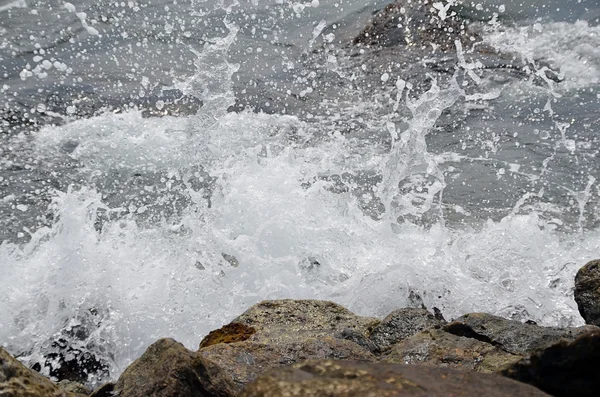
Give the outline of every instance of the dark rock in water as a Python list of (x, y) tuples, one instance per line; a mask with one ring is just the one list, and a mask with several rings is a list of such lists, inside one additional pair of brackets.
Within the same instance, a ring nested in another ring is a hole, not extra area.
[(575, 289), (574, 293), (580, 314), (588, 324), (600, 326), (600, 260), (594, 260), (589, 262), (578, 271), (575, 280)]
[(439, 328), (445, 324), (425, 309), (408, 308), (404, 308), (395, 311), (388, 315), (371, 333), (370, 338), (378, 347), (380, 351), (384, 350), (406, 338), (424, 330), (435, 327)]
[(0, 396), (5, 397), (78, 397), (83, 395), (64, 390), (53, 384), (50, 380), (39, 374), (27, 368), (0, 347)]
[(563, 339), (572, 340), (584, 333), (598, 328), (589, 326), (574, 328), (565, 328), (543, 327), (510, 320), (484, 313), (471, 313), (463, 316), (444, 327), (444, 331), (460, 336), (476, 339), (497, 346), (510, 353), (524, 355), (549, 346)]
[(540, 397), (548, 395), (534, 387), (495, 375), (489, 374), (473, 373), (442, 368), (433, 368), (395, 364), (368, 363), (348, 361), (327, 361), (311, 361), (273, 370), (261, 376), (241, 393), (241, 397), (282, 397), (286, 396), (321, 397), (387, 397), (395, 396), (418, 397), (478, 397), (482, 396), (491, 397)]
[(600, 378), (598, 374), (600, 367), (600, 330), (583, 334), (573, 342), (562, 341), (535, 354), (515, 364), (503, 372), (504, 375), (523, 382), (529, 383), (557, 397), (591, 397), (600, 395)]
[(331, 302), (310, 300), (280, 300), (262, 302), (252, 307), (228, 325), (210, 334), (203, 341), (198, 353), (207, 363), (214, 391), (224, 395), (237, 395), (245, 385), (270, 368), (291, 364), (308, 359), (323, 359), (375, 361), (376, 357), (369, 351), (368, 345), (363, 344), (371, 330), (380, 322), (376, 319), (357, 316), (341, 306)]
[(103, 357), (111, 355), (106, 351), (106, 347), (92, 338), (92, 333), (100, 327), (106, 314), (96, 309), (92, 308), (65, 323), (63, 330), (52, 340), (48, 342), (48, 346), (42, 350), (44, 359), (32, 365), (33, 369), (37, 371), (47, 370), (50, 376), (60, 381), (66, 380), (84, 384), (107, 378), (109, 374), (109, 365)]
[(92, 393), (91, 393), (90, 397), (112, 397), (115, 395), (113, 394), (115, 385), (113, 382), (104, 384), (98, 388)]
[(497, 372), (520, 360), (523, 356), (509, 353), (491, 344), (474, 339), (455, 335), (436, 329), (430, 329), (410, 337), (394, 345), (385, 354), (381, 361), (389, 363), (397, 363), (449, 368), (487, 373)]
[(103, 386), (104, 390), (98, 390), (92, 395), (96, 397), (113, 396), (126, 397), (144, 397), (148, 396), (163, 397), (200, 397), (213, 395), (205, 389), (203, 382), (207, 382), (206, 368), (202, 359), (195, 353), (186, 349), (183, 345), (171, 339), (161, 339), (149, 347), (144, 354), (126, 369), (114, 386), (108, 385)]
[(354, 43), (379, 46), (392, 46), (399, 45), (423, 47), (437, 46), (443, 49), (454, 48), (456, 40), (470, 40), (474, 35), (467, 32), (466, 21), (462, 19), (452, 6), (448, 4), (436, 3), (420, 0), (398, 0), (377, 13), (369, 25), (355, 38)]

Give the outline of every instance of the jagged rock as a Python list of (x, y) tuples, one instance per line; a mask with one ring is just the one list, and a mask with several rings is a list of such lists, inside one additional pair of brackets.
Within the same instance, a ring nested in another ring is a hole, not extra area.
[(382, 397), (395, 396), (418, 397), (478, 397), (482, 396), (491, 397), (540, 397), (549, 395), (533, 387), (495, 375), (459, 371), (443, 368), (433, 368), (395, 364), (367, 363), (348, 361), (334, 361), (329, 360), (302, 363), (287, 367), (273, 370), (261, 376), (254, 382), (248, 385), (241, 395), (243, 397), (318, 397), (326, 396), (331, 397)]
[(50, 380), (39, 374), (27, 368), (5, 351), (4, 349), (0, 348), (0, 396), (5, 397), (76, 397), (84, 395), (74, 393), (64, 390), (53, 384)]
[(237, 395), (244, 385), (254, 380), (258, 375), (271, 368), (291, 364), (308, 359), (337, 359), (375, 361), (376, 357), (366, 348), (352, 340), (357, 338), (364, 341), (372, 329), (380, 322), (376, 319), (357, 316), (341, 306), (331, 302), (311, 300), (280, 300), (262, 302), (252, 307), (228, 325), (208, 335), (201, 343), (199, 354), (207, 363), (215, 391), (227, 395)]
[(473, 338), (497, 346), (509, 353), (525, 355), (549, 346), (563, 339), (572, 340), (584, 333), (598, 328), (589, 326), (574, 328), (564, 328), (544, 327), (510, 320), (484, 313), (471, 313), (463, 316), (445, 326), (444, 330), (455, 335)]
[(114, 386), (110, 384), (104, 386), (93, 394), (94, 397), (107, 397), (112, 395), (122, 397), (144, 397), (148, 396), (163, 397), (193, 397), (214, 396), (204, 388), (204, 384), (209, 384), (205, 363), (199, 355), (186, 349), (183, 345), (171, 339), (160, 339), (148, 348), (145, 353), (125, 370)]
[(424, 330), (435, 327), (440, 328), (444, 323), (425, 309), (409, 308), (405, 308), (392, 311), (371, 333), (370, 338), (378, 347), (380, 351), (384, 350), (404, 339)]
[(503, 372), (504, 375), (523, 382), (529, 383), (557, 397), (591, 397), (600, 395), (600, 378), (597, 371), (600, 367), (600, 331), (592, 331), (582, 335), (572, 342), (563, 341), (534, 354), (530, 357), (515, 364)]
[(458, 336), (436, 329), (430, 329), (410, 337), (392, 346), (381, 360), (382, 362), (443, 367), (487, 373), (497, 372), (520, 360), (523, 356), (509, 353), (495, 346), (475, 339)]
[(580, 314), (588, 324), (600, 326), (600, 260), (593, 260), (584, 265), (577, 273), (575, 280), (575, 289), (574, 293)]
[(389, 46), (402, 45), (424, 47), (438, 46), (443, 49), (454, 48), (455, 40), (469, 40), (472, 35), (467, 33), (466, 21), (456, 12), (453, 6), (439, 2), (440, 7), (436, 7), (433, 2), (421, 0), (397, 0), (377, 13), (369, 25), (354, 39), (354, 43), (381, 46)]

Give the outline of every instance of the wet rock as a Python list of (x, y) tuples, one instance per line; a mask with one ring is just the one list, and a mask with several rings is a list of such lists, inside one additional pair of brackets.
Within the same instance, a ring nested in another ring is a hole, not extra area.
[(202, 359), (195, 353), (186, 349), (183, 345), (171, 339), (161, 339), (149, 347), (144, 354), (127, 368), (120, 377), (114, 386), (108, 385), (103, 386), (103, 390), (97, 390), (93, 395), (94, 397), (109, 396), (113, 395), (123, 397), (144, 397), (148, 396), (163, 397), (193, 397), (212, 396), (203, 385), (203, 381), (207, 383), (206, 367)]
[(380, 361), (388, 363), (398, 363), (450, 368), (487, 373), (497, 372), (520, 360), (523, 356), (509, 353), (495, 346), (475, 339), (454, 335), (438, 329), (430, 329), (410, 337), (392, 346)]
[(540, 397), (549, 395), (531, 386), (495, 375), (459, 371), (443, 368), (433, 368), (395, 364), (367, 363), (347, 361), (333, 361), (327, 360), (297, 364), (292, 366), (273, 370), (261, 376), (243, 391), (241, 397), (277, 397), (290, 396), (315, 397), (319, 396), (370, 397), (404, 396), (411, 397), (440, 397), (444, 396), (465, 397), (508, 397), (519, 396)]
[(483, 313), (471, 313), (463, 316), (444, 327), (445, 331), (457, 335), (476, 339), (497, 346), (506, 351), (515, 354), (528, 354), (556, 343), (562, 339), (573, 340), (584, 333), (598, 328), (589, 326), (574, 328), (565, 328), (543, 327), (511, 320)]
[(266, 370), (280, 366), (288, 365), (308, 359), (326, 359), (375, 361), (376, 357), (359, 341), (365, 341), (371, 330), (380, 322), (376, 319), (357, 316), (341, 306), (331, 302), (311, 300), (279, 300), (262, 302), (252, 307), (228, 325), (208, 335), (201, 343), (199, 354), (207, 364), (214, 391), (224, 395), (237, 395), (244, 386)]
[(534, 354), (530, 357), (515, 364), (503, 372), (504, 375), (523, 382), (529, 383), (557, 397), (590, 397), (599, 395), (600, 387), (600, 377), (598, 377), (598, 368), (600, 368), (600, 331), (592, 331), (582, 335), (572, 342), (562, 341), (541, 351)]
[(108, 347), (98, 341), (93, 335), (107, 318), (108, 314), (97, 309), (92, 308), (67, 321), (59, 334), (53, 339), (48, 342), (48, 346), (42, 350), (44, 359), (33, 364), (32, 368), (38, 371), (45, 370), (51, 377), (60, 381), (66, 380), (84, 384), (107, 378), (109, 374), (109, 364), (103, 357), (109, 356)]
[(575, 289), (574, 293), (580, 314), (588, 324), (600, 326), (600, 260), (594, 260), (589, 262), (578, 271), (575, 280)]
[(90, 397), (113, 397), (114, 395), (113, 393), (115, 385), (114, 383), (110, 382), (111, 383), (106, 383), (101, 386), (98, 388), (92, 393), (91, 393)]
[(473, 34), (468, 34), (466, 22), (459, 15), (451, 5), (420, 0), (397, 0), (377, 13), (369, 25), (354, 39), (354, 43), (378, 46), (393, 46), (397, 45), (414, 46), (421, 48), (435, 46), (444, 49), (455, 47), (454, 40), (468, 41)]
[(53, 384), (49, 379), (27, 368), (0, 347), (0, 396), (5, 397), (77, 397), (83, 395), (64, 390)]
[(378, 347), (380, 352), (404, 339), (424, 330), (435, 327), (439, 328), (445, 324), (425, 309), (409, 308), (403, 308), (390, 313), (371, 333), (370, 338)]

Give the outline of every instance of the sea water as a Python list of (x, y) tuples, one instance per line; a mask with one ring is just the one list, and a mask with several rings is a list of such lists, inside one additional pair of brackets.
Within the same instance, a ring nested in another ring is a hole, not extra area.
[[(57, 337), (83, 324), (87, 332), (75, 342), (107, 363), (113, 380), (158, 337), (172, 337), (195, 350), (203, 336), (263, 299), (304, 298), (333, 300), (362, 315), (383, 316), (400, 306), (437, 307), (448, 320), (469, 312), (484, 311), (520, 321), (532, 320), (542, 325), (573, 326), (583, 325), (571, 293), (576, 270), (600, 252), (598, 137), (600, 89), (600, 31), (592, 18), (578, 19), (592, 8), (571, 5), (576, 21), (553, 14), (507, 23), (493, 16), (512, 6), (488, 3), (491, 12), (482, 29), (486, 43), (522, 61), (525, 78), (513, 79), (464, 57), (450, 76), (413, 76), (395, 67), (395, 59), (376, 61), (349, 56), (343, 39), (384, 3), (337, 2), (160, 2), (53, 3), (26, 1), (3, 4), (3, 101), (40, 125), (30, 132), (5, 121), (1, 147), (0, 198), (3, 227), (0, 248), (0, 344), (28, 364), (39, 362)], [(175, 91), (194, 100), (198, 107), (176, 117), (162, 110), (183, 104), (165, 93)], [(37, 21), (25, 28), (14, 21)], [(546, 70), (561, 75), (550, 80)]]

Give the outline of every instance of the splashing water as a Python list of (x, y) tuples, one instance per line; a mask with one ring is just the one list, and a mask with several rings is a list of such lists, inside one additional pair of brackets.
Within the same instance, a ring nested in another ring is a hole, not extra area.
[[(0, 342), (27, 363), (40, 362), (56, 337), (85, 323), (88, 333), (77, 341), (108, 364), (108, 372), (89, 379), (92, 384), (116, 376), (159, 337), (173, 337), (194, 350), (203, 336), (260, 300), (279, 298), (313, 298), (334, 300), (363, 315), (381, 316), (398, 307), (423, 304), (440, 309), (448, 319), (472, 311), (484, 311), (519, 320), (534, 320), (543, 325), (581, 325), (572, 296), (573, 276), (578, 268), (600, 250), (599, 230), (581, 227), (596, 190), (596, 177), (587, 174), (583, 189), (571, 190), (580, 228), (576, 234), (557, 231), (557, 221), (536, 210), (522, 211), (526, 201), (539, 193), (536, 185), (503, 219), (452, 225), (445, 222), (442, 192), (454, 181), (441, 155), (429, 151), (427, 143), (444, 113), (462, 104), (465, 92), (455, 77), (444, 84), (432, 79), (429, 90), (419, 96), (407, 90), (404, 101), (409, 114), (404, 127), (382, 120), (371, 120), (381, 130), (393, 135), (387, 151), (341, 133), (332, 121), (339, 113), (309, 121), (293, 115), (254, 113), (250, 111), (228, 112), (235, 101), (233, 82), (240, 67), (227, 58), (240, 29), (225, 18), (226, 33), (207, 39), (201, 50), (191, 48), (197, 73), (173, 83), (173, 87), (200, 100), (203, 105), (195, 116), (146, 118), (137, 110), (76, 120), (61, 127), (46, 126), (25, 142), (31, 144), (31, 155), (43, 162), (58, 162), (66, 156), (77, 165), (67, 171), (77, 183), (54, 192), (49, 208), (53, 219), (49, 226), (27, 231), (32, 238), (22, 245), (6, 241), (0, 245), (0, 319)], [(542, 177), (566, 145), (565, 131), (541, 172)], [(437, 198), (439, 216), (429, 224), (416, 221), (430, 213)], [(406, 84), (398, 80), (396, 87), (399, 103)], [(339, 108), (342, 117), (351, 117), (355, 110)], [(408, 194), (404, 184), (411, 184), (417, 194)]]

